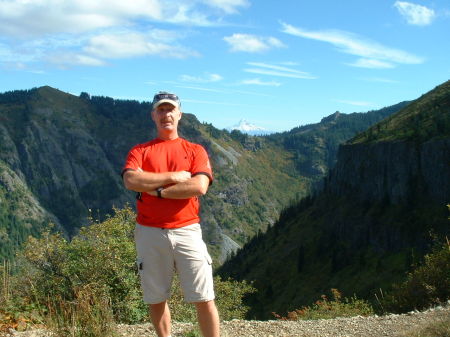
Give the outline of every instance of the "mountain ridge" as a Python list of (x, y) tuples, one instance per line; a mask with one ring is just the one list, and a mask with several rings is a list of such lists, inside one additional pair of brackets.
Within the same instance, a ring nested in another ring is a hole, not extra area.
[[(118, 100), (101, 96), (91, 96), (84, 92), (77, 96), (47, 86), (28, 90), (8, 92), (0, 95), (0, 160), (17, 175), (26, 187), (28, 206), (13, 201), (0, 205), (0, 238), (3, 247), (17, 247), (29, 234), (36, 235), (51, 220), (70, 237), (77, 232), (79, 227), (87, 224), (89, 215), (101, 219), (109, 213), (112, 208), (134, 203), (134, 194), (124, 190), (119, 173), (127, 152), (133, 145), (145, 142), (157, 135), (149, 114), (151, 103), (126, 100)], [(304, 145), (302, 138), (286, 152), (281, 136), (252, 137), (236, 131), (231, 133), (218, 129), (207, 123), (201, 123), (191, 114), (184, 114), (180, 122), (180, 136), (203, 145), (209, 153), (215, 172), (216, 180), (202, 201), (201, 215), (205, 238), (215, 258), (220, 262), (250, 238), (275, 222), (281, 209), (293, 199), (307, 195), (315, 181), (320, 181), (329, 168), (332, 155), (325, 147), (320, 153), (329, 160), (321, 162), (321, 170), (314, 170), (314, 161), (300, 162), (294, 151)], [(48, 213), (42, 213), (40, 224), (26, 225), (27, 221), (14, 214), (25, 213), (27, 208), (32, 206), (33, 199)], [(16, 200), (15, 194), (0, 182), (1, 193), (11, 200)], [(320, 145), (323, 134), (315, 134), (315, 144), (309, 147), (310, 154)], [(358, 121), (358, 128), (363, 129), (370, 125), (370, 120)], [(345, 138), (338, 137), (327, 141), (330, 145)], [(339, 134), (341, 129), (336, 128), (327, 133)], [(344, 134), (354, 135), (354, 130), (350, 127)], [(4, 255), (12, 254), (12, 248), (8, 248)], [(374, 118), (379, 120), (385, 114), (381, 113)]]
[[(429, 135), (429, 139), (419, 137), (376, 142), (374, 130), (378, 128), (378, 123), (362, 135), (373, 133), (374, 137), (364, 143), (354, 142), (361, 134), (340, 147), (336, 165), (327, 177), (322, 191), (293, 204), (282, 212), (278, 221), (264, 233), (255, 237), (220, 267), (218, 272), (222, 276), (252, 282), (259, 291), (247, 299), (251, 309), (249, 318), (268, 319), (273, 311), (283, 314), (309, 304), (333, 288), (337, 288), (347, 296), (355, 295), (375, 302), (374, 294), (379, 291), (388, 292), (393, 283), (403, 281), (406, 272), (428, 252), (433, 242), (432, 234), (441, 238), (449, 235), (448, 212), (445, 205), (450, 201), (450, 164), (450, 135), (448, 125), (437, 127), (427, 125), (423, 133)], [(392, 115), (388, 120), (395, 121), (410, 113), (415, 115), (417, 106), (433, 106), (434, 123), (441, 122), (441, 115), (450, 116), (449, 105), (443, 104), (450, 96), (450, 87), (448, 83), (435, 89), (443, 94), (438, 96), (433, 90)], [(429, 108), (417, 113), (428, 115)], [(441, 133), (428, 132), (428, 127)]]

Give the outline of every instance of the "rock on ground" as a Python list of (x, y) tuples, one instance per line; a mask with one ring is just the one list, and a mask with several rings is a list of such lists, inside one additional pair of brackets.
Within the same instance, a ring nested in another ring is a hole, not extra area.
[[(450, 307), (439, 307), (422, 312), (411, 312), (407, 314), (363, 317), (359, 316), (348, 318), (343, 318), (301, 321), (260, 321), (234, 320), (221, 322), (221, 337), (347, 337), (395, 337), (408, 330), (415, 330), (432, 322), (450, 318)], [(156, 333), (150, 323), (135, 325), (117, 325), (120, 337), (155, 337)], [(22, 332), (11, 330), (5, 337), (57, 337), (44, 330), (34, 330)], [(188, 323), (173, 322), (172, 337), (182, 337), (197, 328), (195, 324)]]

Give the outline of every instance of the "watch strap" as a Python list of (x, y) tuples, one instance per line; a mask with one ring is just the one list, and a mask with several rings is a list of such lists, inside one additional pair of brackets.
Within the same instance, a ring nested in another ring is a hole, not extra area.
[(162, 195), (162, 191), (164, 188), (162, 187), (160, 187), (156, 189), (157, 195), (157, 197), (162, 199), (163, 198)]

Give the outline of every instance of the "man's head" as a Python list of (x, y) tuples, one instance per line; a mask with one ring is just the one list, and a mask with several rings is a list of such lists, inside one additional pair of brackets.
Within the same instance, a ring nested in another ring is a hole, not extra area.
[(181, 103), (177, 95), (171, 93), (165, 92), (160, 92), (155, 95), (152, 104), (152, 118), (156, 125), (159, 137), (164, 139), (167, 138), (177, 137), (177, 129), (178, 123), (181, 118), (181, 114), (180, 107)]

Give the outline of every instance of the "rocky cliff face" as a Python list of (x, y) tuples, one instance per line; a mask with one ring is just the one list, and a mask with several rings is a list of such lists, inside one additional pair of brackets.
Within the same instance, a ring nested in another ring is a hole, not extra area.
[(342, 145), (339, 151), (337, 164), (331, 172), (327, 184), (327, 190), (338, 195), (351, 195), (365, 200), (380, 201), (384, 200), (394, 203), (408, 202), (412, 195), (425, 199), (430, 199), (443, 205), (450, 201), (450, 139), (442, 139), (430, 140), (420, 144), (410, 141), (376, 142), (378, 143)]
[(403, 281), (407, 271), (427, 254), (437, 237), (441, 240), (450, 234), (447, 205), (450, 201), (450, 103), (450, 80), (340, 147), (336, 164), (325, 181), (324, 190), (284, 210), (279, 221), (264, 234), (253, 238), (231, 259), (224, 264), (219, 271), (222, 276), (251, 281), (259, 291), (249, 299), (252, 316), (270, 318), (270, 313), (291, 311), (311, 303), (332, 288), (337, 288), (349, 296), (353, 293), (372, 301), (373, 295), (381, 289), (388, 292), (394, 283)]
[(450, 201), (450, 81), (446, 81), (393, 115), (358, 135), (340, 148), (338, 156), (338, 163), (329, 178), (327, 186), (328, 190), (337, 194), (352, 194), (364, 200), (386, 200), (394, 203), (409, 202), (412, 198), (426, 200), (444, 205)]
[[(49, 107), (30, 107), (25, 120), (21, 121), (20, 129), (0, 127), (0, 136), (4, 142), (0, 153), (0, 157), (27, 185), (43, 207), (47, 209), (55, 215), (58, 223), (62, 224), (65, 229), (69, 233), (76, 228), (73, 223), (78, 222), (78, 227), (86, 223), (89, 208), (111, 209), (113, 205), (124, 204), (128, 199), (124, 193), (120, 193), (120, 177), (117, 173), (117, 169), (111, 165), (105, 153), (96, 140), (90, 135), (88, 126), (85, 119), (80, 118), (79, 112), (63, 107), (61, 110)], [(109, 193), (101, 201), (96, 198), (99, 192), (95, 187), (100, 186), (99, 181), (108, 186)]]

